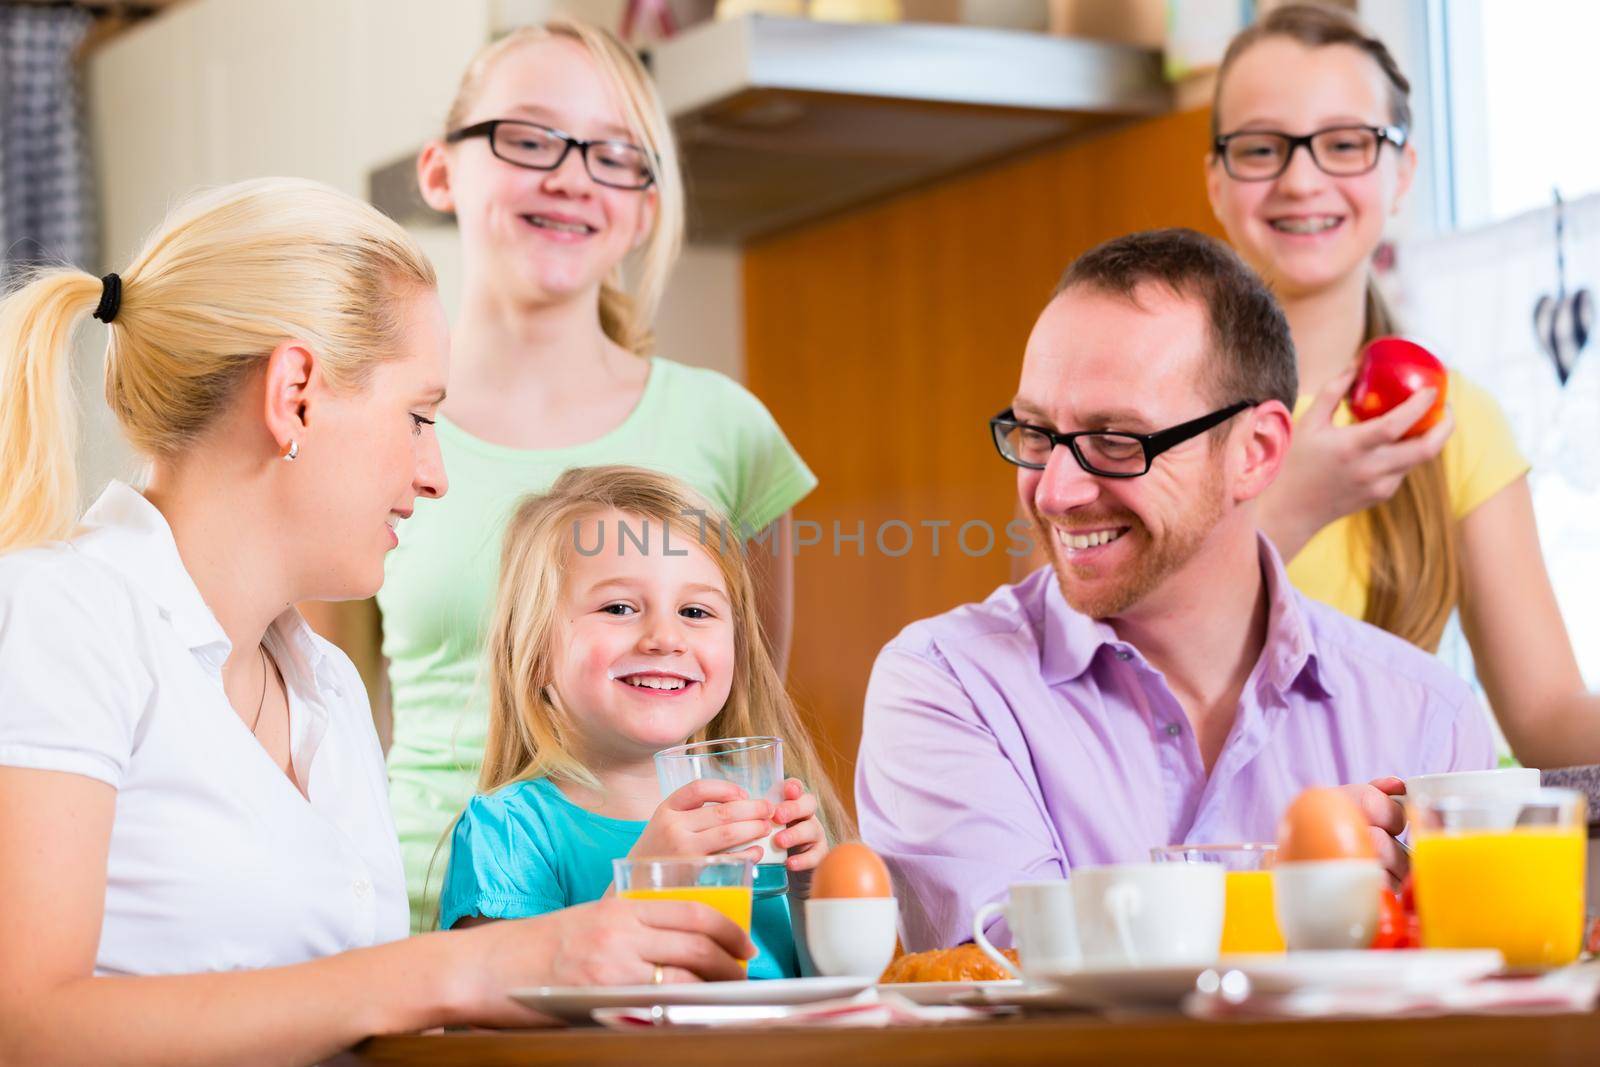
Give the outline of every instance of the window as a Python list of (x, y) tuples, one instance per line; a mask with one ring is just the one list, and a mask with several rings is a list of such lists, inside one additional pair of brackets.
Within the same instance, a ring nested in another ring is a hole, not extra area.
[(1445, 94), (1451, 145), (1450, 188), (1453, 226), (1468, 229), (1551, 204), (1553, 188), (1570, 201), (1600, 190), (1600, 142), (1591, 125), (1595, 94), (1595, 45), (1600, 39), (1600, 5), (1591, 0), (1434, 0), (1431, 18), (1443, 46), (1434, 52), (1446, 68), (1434, 77), (1435, 86)]

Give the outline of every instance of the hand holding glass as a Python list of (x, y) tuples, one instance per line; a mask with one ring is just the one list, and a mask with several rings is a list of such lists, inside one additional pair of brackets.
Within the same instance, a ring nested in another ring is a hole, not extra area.
[[(655, 762), (663, 797), (668, 797), (687, 784), (702, 779), (720, 779), (739, 785), (751, 799), (765, 799), (775, 805), (783, 801), (782, 739), (770, 737), (745, 737), (705, 741), (676, 746), (656, 753)], [(755, 874), (754, 895), (760, 897), (779, 895), (787, 891), (786, 850), (773, 846), (772, 835), (783, 828), (774, 826), (761, 842), (762, 856)]]
[(613, 861), (614, 886), (618, 896), (628, 899), (690, 901), (707, 905), (732, 921), (748, 935), (751, 929), (753, 867), (749, 859), (713, 856), (674, 858), (621, 858)]

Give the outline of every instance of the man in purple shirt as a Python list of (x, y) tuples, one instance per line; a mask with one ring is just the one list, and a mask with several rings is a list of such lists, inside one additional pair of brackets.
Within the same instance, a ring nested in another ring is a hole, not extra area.
[[(869, 685), (856, 785), (861, 830), (894, 872), (908, 951), (970, 940), (974, 911), (1016, 882), (1065, 877), (1075, 866), (1146, 860), (1153, 845), (1274, 841), (1278, 816), (1298, 792), (1313, 785), (1344, 785), (1367, 814), (1386, 867), (1403, 870), (1399, 776), (1493, 766), (1493, 746), (1485, 714), (1466, 685), (1429, 654), (1297, 593), (1272, 545), (1256, 530), (1256, 500), (1274, 479), (1289, 449), (1298, 376), (1287, 322), (1264, 284), (1223, 245), (1190, 231), (1168, 230), (1122, 237), (1087, 253), (1070, 268), (1030, 335), (1015, 401), (993, 424), (995, 445), (1018, 469), (1018, 490), (1051, 564), (984, 600), (909, 626), (880, 653)], [(997, 919), (990, 935), (1007, 944), (1011, 933)]]

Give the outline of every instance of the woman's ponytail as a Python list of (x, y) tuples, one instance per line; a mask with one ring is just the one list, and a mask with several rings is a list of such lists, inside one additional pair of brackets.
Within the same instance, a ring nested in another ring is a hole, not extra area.
[(353, 391), (364, 387), (374, 367), (403, 351), (406, 300), (436, 287), (434, 270), (407, 231), (372, 207), (323, 184), (294, 178), (263, 178), (214, 189), (191, 198), (174, 210), (124, 271), (103, 280), (75, 270), (50, 270), (0, 301), (0, 553), (71, 535), (77, 514), (74, 413), (66, 358), (75, 326), (92, 312), (110, 325), (105, 364), (105, 398), (133, 450), (146, 458), (169, 461), (194, 445), (232, 402), (245, 378), (261, 369), (276, 344), (293, 337), (310, 344), (331, 387)]
[(55, 270), (42, 273), (0, 301), (0, 553), (66, 537), (72, 530), (77, 514), (75, 411), (68, 358), (76, 325), (101, 303), (102, 281), (79, 270)]

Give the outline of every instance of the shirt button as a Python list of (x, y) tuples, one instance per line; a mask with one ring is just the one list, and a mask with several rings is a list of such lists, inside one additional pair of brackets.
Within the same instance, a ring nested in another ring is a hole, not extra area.
[(352, 883), (352, 892), (357, 900), (364, 901), (372, 894), (372, 884), (368, 881), (364, 879), (358, 879)]
[(1130, 651), (1123, 649), (1118, 649), (1115, 653), (1117, 659), (1125, 662), (1132, 659), (1132, 654)]
[(1169, 723), (1165, 728), (1166, 734), (1171, 737), (1175, 737), (1179, 735), (1181, 731), (1181, 727), (1175, 723)]

